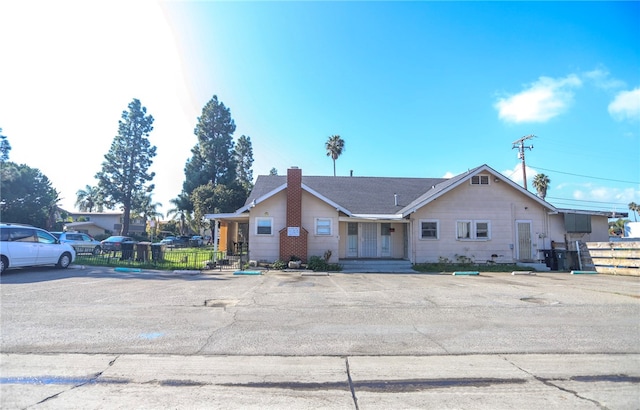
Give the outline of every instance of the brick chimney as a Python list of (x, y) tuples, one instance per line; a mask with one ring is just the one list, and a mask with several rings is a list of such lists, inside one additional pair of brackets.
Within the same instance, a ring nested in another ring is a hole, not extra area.
[(296, 167), (293, 167), (287, 170), (287, 181), (286, 196), (287, 200), (286, 207), (286, 227), (280, 231), (280, 259), (285, 262), (289, 261), (292, 256), (296, 256), (306, 263), (307, 257), (307, 243), (308, 231), (302, 227), (302, 170)]

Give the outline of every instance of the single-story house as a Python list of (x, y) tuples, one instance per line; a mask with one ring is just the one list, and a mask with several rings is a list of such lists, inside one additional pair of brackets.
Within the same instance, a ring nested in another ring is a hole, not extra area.
[(606, 212), (560, 209), (531, 193), (487, 165), (482, 165), (452, 178), (419, 178), (303, 176), (302, 169), (295, 167), (289, 169), (286, 176), (259, 176), (244, 206), (233, 213), (205, 215), (216, 223), (211, 226), (225, 226), (223, 238), (215, 229), (216, 241), (233, 250), (239, 243), (247, 247), (251, 260), (270, 262), (277, 260), (288, 261), (293, 255), (305, 261), (312, 256), (330, 255), (329, 262), (336, 263), (348, 259), (402, 259), (414, 263), (469, 260), (481, 263), (539, 262), (545, 260), (544, 251), (555, 247), (569, 249), (579, 242), (608, 240), (608, 216)]
[[(118, 235), (121, 230), (124, 212), (67, 212), (74, 222), (69, 222), (65, 223), (65, 230), (85, 233), (93, 236), (106, 235)], [(130, 220), (129, 231), (130, 234), (139, 234), (145, 232), (146, 228), (146, 221), (141, 218), (133, 218)]]

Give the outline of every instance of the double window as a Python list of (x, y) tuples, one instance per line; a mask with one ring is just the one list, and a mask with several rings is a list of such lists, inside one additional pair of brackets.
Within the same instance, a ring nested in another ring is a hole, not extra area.
[(459, 240), (487, 240), (491, 239), (490, 225), (490, 221), (482, 220), (460, 220), (456, 222), (456, 238)]
[(489, 175), (477, 175), (471, 177), (471, 185), (489, 185)]

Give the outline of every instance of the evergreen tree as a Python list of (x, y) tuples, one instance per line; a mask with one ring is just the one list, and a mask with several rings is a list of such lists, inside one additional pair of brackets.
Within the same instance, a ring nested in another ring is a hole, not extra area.
[(249, 194), (253, 186), (253, 176), (252, 165), (254, 161), (251, 140), (249, 136), (242, 135), (238, 140), (235, 146), (235, 158), (237, 165), (237, 178), (239, 183), (244, 188), (247, 195)]
[(5, 162), (8, 161), (9, 157), (9, 153), (11, 149), (11, 147), (8, 141), (6, 136), (2, 135), (2, 128), (0, 128), (0, 164)]
[[(190, 204), (189, 211), (195, 211), (197, 220), (207, 213), (212, 213), (216, 208), (220, 212), (232, 212), (243, 205), (252, 187), (252, 173), (253, 153), (250, 137), (242, 135), (236, 145), (232, 138), (236, 128), (229, 109), (215, 96), (204, 106), (194, 131), (198, 141), (191, 151), (192, 156), (185, 165), (185, 179), (181, 196), (188, 198)], [(214, 195), (215, 198), (204, 199), (204, 195)]]
[(228, 108), (215, 96), (205, 105), (199, 118), (194, 132), (197, 137), (197, 143), (191, 150), (192, 156), (185, 165), (185, 181), (183, 185), (183, 191), (190, 196), (194, 189), (209, 182), (215, 184), (229, 184), (236, 180), (236, 167), (234, 145), (232, 137), (236, 127)]
[(119, 121), (118, 132), (114, 139), (102, 165), (102, 170), (96, 174), (100, 188), (104, 193), (107, 201), (122, 205), (124, 212), (121, 234), (128, 234), (131, 210), (139, 208), (142, 204), (138, 203), (142, 197), (141, 193), (150, 192), (155, 188), (153, 184), (145, 185), (154, 178), (155, 173), (148, 171), (156, 154), (156, 147), (151, 145), (148, 137), (153, 128), (153, 117), (146, 114), (146, 108), (142, 106), (138, 99), (134, 99), (128, 106), (129, 110), (123, 112)]
[(53, 188), (49, 179), (39, 170), (23, 164), (19, 165), (11, 162), (2, 163), (0, 174), (0, 219), (4, 222), (11, 222), (28, 224), (48, 229), (52, 226), (52, 219), (57, 209), (57, 203), (59, 199), (58, 192)]

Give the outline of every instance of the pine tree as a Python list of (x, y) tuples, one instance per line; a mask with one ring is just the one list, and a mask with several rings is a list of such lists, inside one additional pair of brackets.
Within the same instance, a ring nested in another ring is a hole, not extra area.
[(146, 114), (146, 108), (142, 106), (138, 99), (134, 99), (128, 106), (129, 111), (123, 111), (116, 135), (102, 165), (102, 170), (96, 174), (100, 188), (106, 196), (105, 200), (115, 204), (121, 204), (124, 212), (121, 234), (128, 234), (131, 210), (138, 208), (143, 204), (138, 203), (142, 197), (141, 193), (149, 193), (155, 188), (153, 184), (145, 185), (154, 178), (155, 173), (148, 171), (156, 154), (156, 147), (151, 145), (148, 137), (153, 128), (153, 117)]

